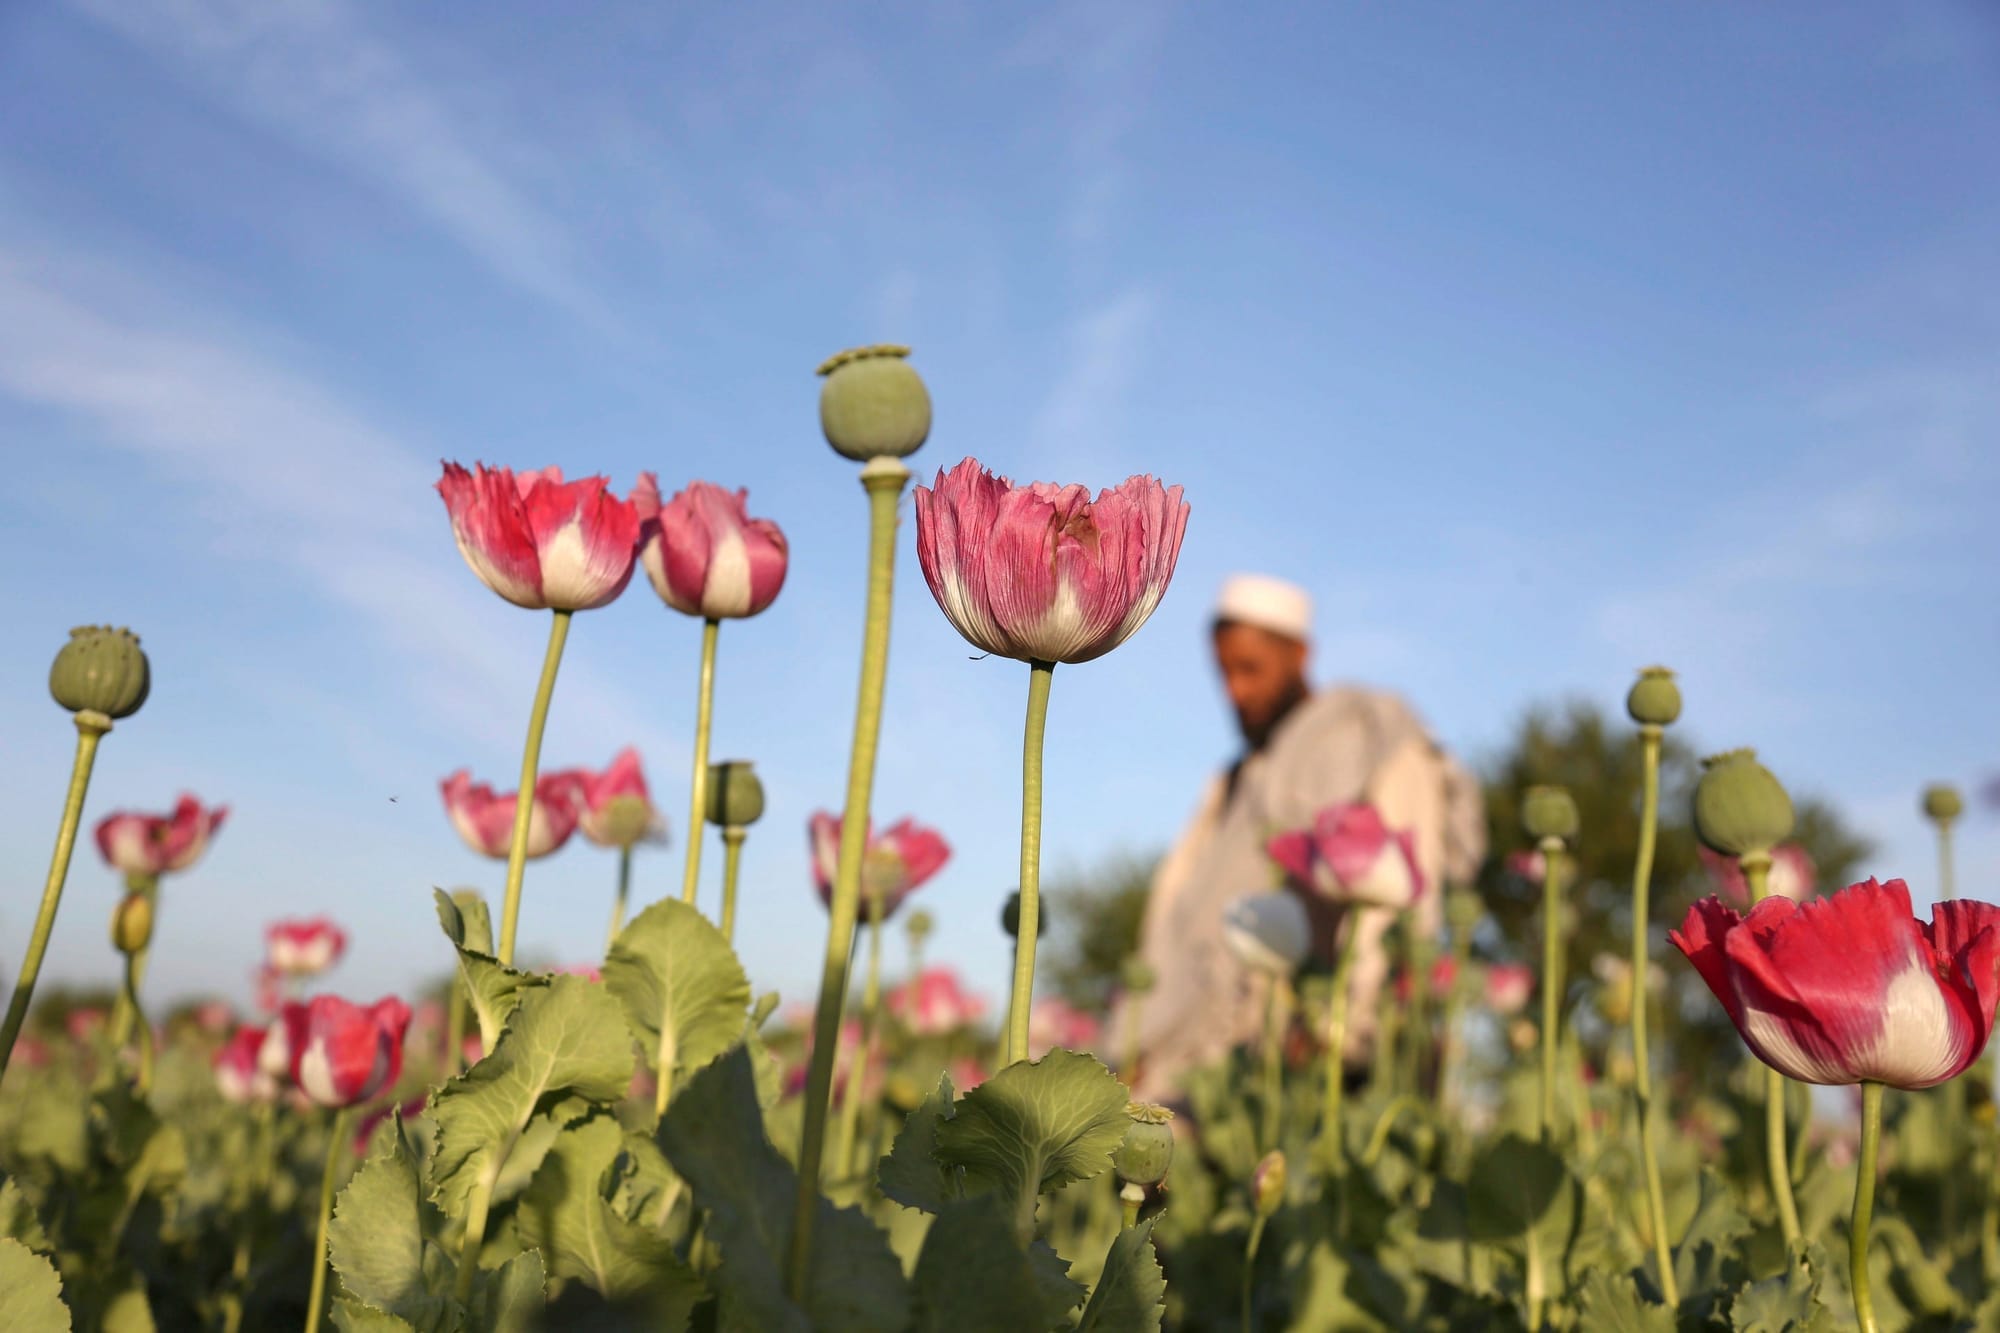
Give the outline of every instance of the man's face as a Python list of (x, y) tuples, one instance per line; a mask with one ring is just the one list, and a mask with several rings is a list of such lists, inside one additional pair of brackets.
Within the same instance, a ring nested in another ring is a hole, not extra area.
[(1253, 747), (1261, 746), (1289, 707), (1307, 693), (1305, 675), (1307, 650), (1304, 644), (1256, 627), (1225, 623), (1216, 628), (1213, 638), (1218, 667), (1245, 740)]

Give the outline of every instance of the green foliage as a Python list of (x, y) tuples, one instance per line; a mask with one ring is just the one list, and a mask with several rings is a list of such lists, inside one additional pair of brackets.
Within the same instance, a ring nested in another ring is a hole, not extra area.
[(938, 1126), (955, 1114), (953, 1089), (948, 1074), (941, 1077), (937, 1088), (906, 1120), (890, 1151), (878, 1169), (878, 1186), (886, 1197), (902, 1205), (935, 1214), (942, 1212), (948, 1202), (959, 1197), (963, 1191), (959, 1169), (942, 1162), (937, 1155)]
[(70, 1312), (61, 1299), (62, 1281), (53, 1265), (17, 1239), (0, 1239), (0, 1327), (15, 1333), (68, 1333), (72, 1326)]
[(786, 1296), (785, 1264), (792, 1238), (797, 1173), (765, 1138), (748, 1052), (740, 1047), (696, 1074), (669, 1108), (659, 1127), (660, 1146), (708, 1214), (710, 1231), (722, 1254), (713, 1278), (721, 1299), (723, 1328), (776, 1332), (865, 1333), (905, 1327), (910, 1316), (910, 1295), (900, 1267), (881, 1234), (861, 1212), (820, 1200), (812, 1266), (802, 1309)]
[(1079, 1322), (1078, 1333), (1137, 1333), (1160, 1329), (1166, 1288), (1164, 1276), (1156, 1260), (1151, 1239), (1156, 1221), (1149, 1219), (1120, 1232), (1112, 1244), (1103, 1271)]
[(356, 1327), (368, 1327), (382, 1316), (391, 1316), (417, 1328), (436, 1328), (445, 1318), (450, 1305), (443, 1293), (455, 1268), (441, 1242), (442, 1220), (426, 1197), (418, 1163), (398, 1117), (391, 1116), (374, 1133), (366, 1159), (338, 1197), (329, 1230), (330, 1260), (346, 1294), (345, 1319)]
[(1017, 1330), (1057, 1327), (1084, 1296), (1084, 1289), (1066, 1278), (1066, 1266), (1056, 1259), (1054, 1273), (1019, 1243), (1009, 1209), (1001, 1195), (989, 1194), (945, 1203), (926, 1238), (913, 1278), (918, 1333), (1013, 1333)]
[(462, 978), (473, 1014), (478, 1022), (483, 1050), (492, 1052), (507, 1021), (524, 992), (547, 983), (547, 976), (520, 972), (500, 963), (491, 953), (491, 925), (485, 904), (470, 894), (456, 898), (434, 890), (440, 924), (458, 951)]
[(963, 1169), (967, 1189), (997, 1191), (1008, 1205), (1023, 1245), (1032, 1236), (1038, 1195), (1104, 1172), (1128, 1125), (1126, 1089), (1102, 1064), (1087, 1056), (1056, 1049), (1039, 1061), (1015, 1063), (961, 1098), (951, 1118), (938, 1122), (934, 1154), (946, 1165)]
[(667, 1077), (708, 1063), (742, 1038), (750, 990), (746, 976), (721, 932), (695, 908), (676, 900), (665, 900), (648, 907), (623, 928), (603, 966), (604, 985), (617, 998), (635, 1037), (660, 1073)]

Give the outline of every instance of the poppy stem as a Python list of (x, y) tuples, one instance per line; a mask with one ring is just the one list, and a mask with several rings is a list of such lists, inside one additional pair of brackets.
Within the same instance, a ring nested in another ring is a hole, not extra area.
[(1563, 847), (1561, 839), (1550, 837), (1540, 840), (1544, 871), (1541, 1052), (1539, 1112), (1539, 1136), (1544, 1143), (1552, 1139), (1556, 1117), (1560, 1006), (1563, 989), (1563, 960), (1561, 930), (1561, 885)]
[(1634, 864), (1631, 1027), (1635, 1073), (1634, 1085), (1641, 1155), (1647, 1194), (1648, 1219), (1661, 1290), (1668, 1307), (1678, 1307), (1680, 1300), (1672, 1263), (1663, 1191), (1654, 1136), (1653, 1101), (1647, 1008), (1650, 961), (1650, 884), (1655, 854), (1659, 797), (1659, 766), (1662, 744), (1662, 726), (1648, 723), (1640, 727), (1643, 764), (1643, 794), (1638, 846)]
[(868, 955), (861, 1011), (860, 1037), (850, 1065), (840, 1108), (839, 1134), (833, 1160), (837, 1177), (844, 1177), (854, 1169), (853, 1158), (866, 1073), (875, 1039), (877, 1009), (879, 1002), (880, 949), (885, 894), (871, 887), (868, 891)]
[(607, 956), (623, 926), (628, 906), (632, 855), (631, 845), (620, 847), (617, 883), (613, 910), (607, 934), (605, 949)]
[(846, 996), (849, 962), (856, 922), (889, 649), (898, 500), (911, 475), (907, 467), (892, 456), (872, 458), (860, 472), (870, 503), (870, 542), (864, 642), (847, 789), (820, 990), (818, 996), (803, 1115), (794, 1221), (788, 1267), (788, 1291), (795, 1303), (803, 1302), (812, 1270), (813, 1236), (820, 1196), (818, 1192), (840, 1020)]
[(1042, 813), (1042, 777), (1045, 726), (1054, 663), (1032, 662), (1024, 736), (1020, 860), (1020, 900), (1005, 1063), (1029, 1059), (1029, 1031), (1037, 940), (1039, 933), (1039, 877)]
[(747, 835), (746, 827), (733, 825), (723, 827), (721, 834), (724, 850), (724, 875), (720, 927), (727, 941), (733, 946), (733, 935), (742, 848)]
[(1242, 1333), (1253, 1333), (1253, 1302), (1255, 1263), (1267, 1219), (1260, 1214), (1253, 1218), (1247, 1239), (1241, 1288), (1240, 1308)]
[(543, 667), (530, 716), (521, 769), (508, 861), (498, 959), (502, 964), (512, 965), (528, 841), (534, 810), (540, 751), (556, 678), (572, 614), (570, 610), (554, 610)]
[[(1782, 1234), (1789, 1250), (1796, 1250), (1802, 1243), (1800, 1225), (1790, 1177), (1790, 1161), (1787, 1149), (1786, 1100), (1786, 1079), (1778, 1070), (1767, 1066), (1765, 1074), (1766, 1149), (1769, 1180)], [(1772, 862), (1768, 852), (1752, 852), (1738, 858), (1744, 875), (1752, 907), (1769, 895), (1769, 875)]]
[(1268, 975), (1263, 1047), (1263, 1096), (1260, 1151), (1267, 1153), (1278, 1146), (1282, 1100), (1282, 1032), (1280, 1024), (1283, 979), (1276, 974)]
[(1862, 1085), (1861, 1141), (1857, 1181), (1850, 1231), (1850, 1278), (1860, 1333), (1878, 1333), (1879, 1328), (1873, 1308), (1869, 1285), (1868, 1258), (1881, 1126), (1883, 1084), (1865, 1081)]
[(139, 1003), (137, 992), (139, 970), (143, 962), (140, 950), (126, 955), (123, 987), (121, 998), (125, 1007), (124, 1011), (130, 1015), (138, 1044), (138, 1063), (135, 1087), (141, 1097), (147, 1096), (151, 1088), (154, 1064), (154, 1038), (150, 1022), (146, 1019)]
[(31, 936), (27, 956), (18, 975), (0, 1035), (0, 1077), (4, 1074), (27, 1014), (56, 916), (82, 815), (83, 806), (99, 741), (113, 726), (105, 714), (86, 709), (75, 714), (78, 742), (51, 865)]
[(1358, 938), (1357, 910), (1350, 908), (1346, 913), (1329, 995), (1324, 1103), (1318, 1152), (1331, 1174), (1343, 1174), (1345, 1161), (1345, 1143), (1342, 1119), (1345, 1088), (1345, 1048), (1347, 1039), (1350, 979)]
[(714, 681), (719, 625), (717, 618), (704, 620), (698, 688), (698, 702), (691, 788), (691, 809), (687, 827), (682, 901), (692, 905), (697, 895), (709, 776), (708, 756), (711, 731)]
[(350, 1109), (343, 1108), (335, 1113), (331, 1127), (319, 1198), (313, 1276), (310, 1291), (305, 1333), (316, 1333), (320, 1323), (325, 1294), (325, 1281), (328, 1264), (328, 1234), (338, 1169), (347, 1140)]

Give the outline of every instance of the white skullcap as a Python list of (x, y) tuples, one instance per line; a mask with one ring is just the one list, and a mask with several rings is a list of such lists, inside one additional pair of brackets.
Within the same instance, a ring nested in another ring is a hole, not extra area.
[(1258, 574), (1237, 574), (1225, 581), (1215, 608), (1215, 620), (1257, 627), (1303, 643), (1311, 638), (1312, 607), (1310, 596), (1299, 586), (1271, 576)]

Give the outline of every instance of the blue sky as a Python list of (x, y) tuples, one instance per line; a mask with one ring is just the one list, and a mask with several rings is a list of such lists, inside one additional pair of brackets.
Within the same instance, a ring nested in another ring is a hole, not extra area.
[[(2000, 465), (2000, 20), (1979, 3), (1545, 6), (800, 5), (416, 8), (339, 0), (73, 0), (0, 9), (0, 559), (10, 571), (0, 672), (0, 939), (12, 974), (43, 874), (74, 734), (44, 693), (47, 662), (73, 622), (132, 623), (153, 655), (155, 697), (106, 741), (89, 811), (166, 807), (183, 787), (235, 808), (208, 861), (167, 888), (153, 985), (243, 995), (268, 917), (331, 910), (357, 937), (335, 985), (368, 996), (442, 969), (428, 887), (499, 882), (444, 823), (436, 782), (458, 765), (510, 787), (546, 624), (481, 588), (456, 555), (432, 484), (440, 457), (741, 485), (793, 540), (791, 580), (772, 612), (723, 633), (716, 752), (758, 759), (772, 802), (746, 853), (744, 954), (757, 983), (800, 995), (816, 977), (823, 918), (807, 887), (804, 818), (841, 792), (856, 663), (864, 507), (852, 470), (817, 438), (814, 365), (855, 342), (909, 341), (938, 406), (920, 474), (974, 455), (1015, 476), (1106, 485), (1143, 470), (1184, 485), (1194, 511), (1177, 581), (1152, 624), (1117, 654), (1057, 675), (1049, 744), (1048, 871), (1165, 842), (1234, 741), (1203, 651), (1208, 600), (1231, 569), (1266, 568), (1307, 582), (1321, 604), (1320, 674), (1404, 689), (1449, 745), (1480, 758), (1530, 702), (1580, 694), (1614, 706), (1635, 667), (1659, 659), (1683, 671), (1687, 729), (1709, 748), (1754, 743), (1795, 790), (1832, 796), (1883, 845), (1875, 870), (1929, 888), (1932, 860), (1915, 793), (1933, 777), (1974, 784), (1996, 761)], [(998, 996), (1006, 952), (992, 921), (1014, 875), (1022, 668), (971, 657), (931, 604), (905, 531), (878, 811), (940, 826), (959, 854), (924, 896), (943, 922), (935, 948)], [(572, 633), (545, 753), (552, 764), (601, 763), (632, 741), (681, 831), (698, 631), (641, 584)], [(596, 955), (614, 866), (581, 840), (529, 875), (523, 947), (544, 960)], [(86, 851), (73, 870), (50, 975), (108, 982), (114, 878)], [(1966, 821), (1965, 887), (2000, 898), (2000, 820)], [(677, 851), (641, 861), (639, 892), (658, 897), (679, 882)]]

